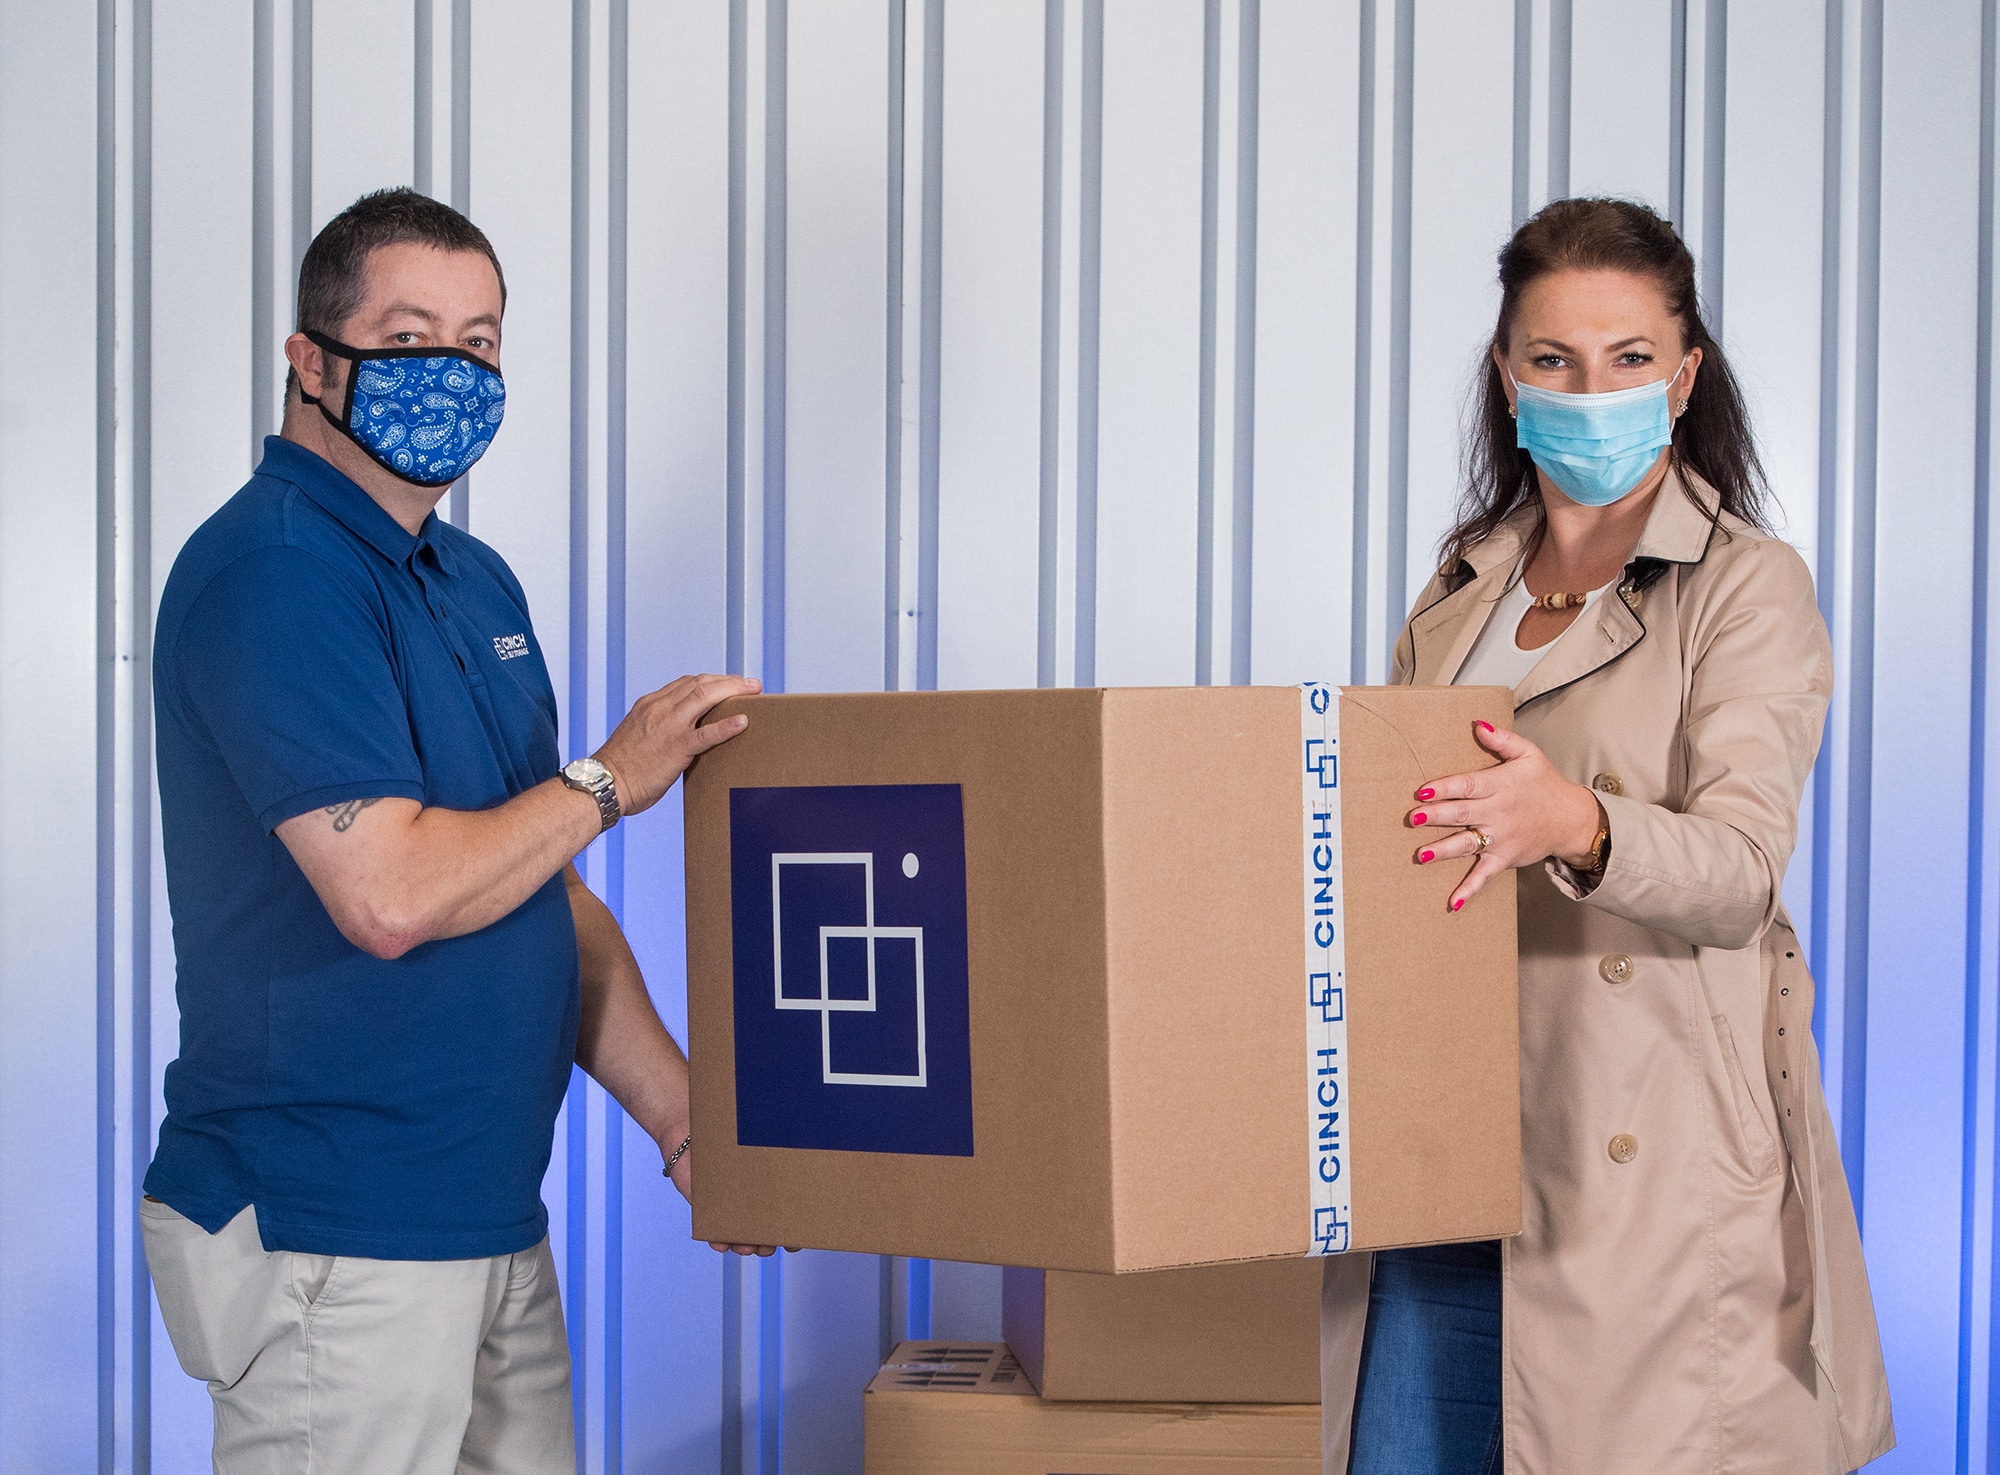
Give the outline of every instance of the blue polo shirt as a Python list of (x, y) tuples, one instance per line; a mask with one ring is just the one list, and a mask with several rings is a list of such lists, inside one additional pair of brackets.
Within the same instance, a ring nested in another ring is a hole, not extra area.
[(496, 552), (432, 515), (413, 537), (353, 482), (308, 450), (273, 436), (252, 480), (188, 539), (163, 590), (154, 657), (159, 797), (176, 956), (182, 1049), (165, 1074), (166, 1117), (144, 1189), (213, 1232), (253, 1203), (266, 1249), (418, 1260), (498, 1256), (532, 1247), (547, 1231), (540, 1187), (573, 1057), (579, 1016), (578, 946), (560, 873), (508, 916), (477, 933), (423, 944), (393, 962), (373, 958), (344, 939), (274, 829), (286, 819), (360, 798), (398, 797), (467, 812), (497, 805), (556, 774), (559, 764), (556, 700), (519, 583)]

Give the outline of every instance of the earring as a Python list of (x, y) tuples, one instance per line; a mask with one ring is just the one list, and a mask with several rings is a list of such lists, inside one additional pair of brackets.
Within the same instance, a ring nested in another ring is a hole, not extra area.
[(1677, 416), (1685, 414), (1688, 408), (1689, 402), (1688, 398), (1682, 398), (1678, 403), (1677, 407), (1675, 412)]
[(1517, 418), (1517, 411), (1515, 407), (1510, 404), (1509, 411), (1510, 420)]

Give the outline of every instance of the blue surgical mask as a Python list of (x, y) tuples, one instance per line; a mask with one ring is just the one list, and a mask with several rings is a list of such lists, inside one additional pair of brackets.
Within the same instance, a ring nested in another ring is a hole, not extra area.
[(1585, 506), (1608, 506), (1631, 493), (1657, 461), (1659, 450), (1671, 443), (1673, 426), (1667, 391), (1680, 370), (1666, 379), (1620, 391), (1582, 394), (1562, 392), (1516, 383), (1517, 444), (1568, 498)]
[(500, 372), (463, 350), (427, 348), (359, 350), (310, 329), (305, 335), (325, 352), (352, 361), (342, 413), (336, 417), (321, 400), (302, 394), (302, 398), (386, 469), (403, 479), (424, 487), (446, 486), (461, 476), (485, 453), (504, 416), (505, 390)]

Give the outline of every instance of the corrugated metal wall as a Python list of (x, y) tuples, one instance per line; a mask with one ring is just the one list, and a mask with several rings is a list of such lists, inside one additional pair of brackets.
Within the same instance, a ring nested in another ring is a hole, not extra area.
[[(1747, 382), (1789, 531), (1817, 569), (1842, 678), (1791, 891), (1822, 980), (1828, 1080), (1863, 1213), (1904, 1445), (1884, 1466), (1920, 1472), (2000, 1469), (1992, 1352), (2000, 857), (1993, 600), (1995, 0), (469, 0), (0, 0), (0, 1472), (205, 1469), (206, 1393), (180, 1374), (150, 1308), (132, 1213), (176, 1026), (150, 767), (148, 636), (154, 596), (184, 536), (241, 482), (276, 414), (294, 265), (313, 228), (364, 189), (407, 181), (467, 208), (495, 239), (510, 275), (508, 429), (449, 511), (511, 559), (533, 598), (576, 752), (590, 749), (633, 696), (689, 668), (746, 668), (787, 689), (1375, 678), (1453, 500), (1459, 407), (1493, 311), (1492, 252), (1539, 201), (1572, 191), (1637, 194), (1683, 221), (1713, 313)], [(888, 1337), (928, 1315), (942, 1336), (998, 1335), (995, 1272), (810, 1253), (743, 1267), (693, 1244), (648, 1144), (587, 1084), (573, 1090), (548, 1184), (576, 1348), (586, 1470), (858, 1471), (858, 1390)], [(678, 817), (669, 805), (590, 851), (586, 874), (622, 914), (669, 1022), (682, 1019)]]

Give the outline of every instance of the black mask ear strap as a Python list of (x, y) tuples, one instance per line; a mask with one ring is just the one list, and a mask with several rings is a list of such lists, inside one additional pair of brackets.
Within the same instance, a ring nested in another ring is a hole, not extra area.
[(318, 407), (323, 417), (338, 430), (351, 435), (347, 421), (351, 414), (356, 370), (360, 361), (366, 357), (364, 353), (316, 330), (303, 330), (305, 336), (325, 353), (347, 359), (356, 367), (350, 370), (342, 416), (338, 418), (329, 411), (322, 399), (306, 393), (300, 382), (301, 402)]

